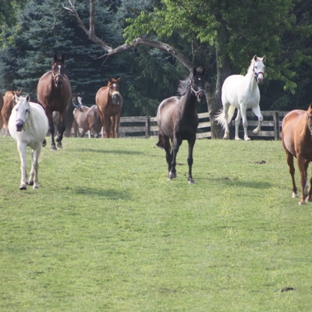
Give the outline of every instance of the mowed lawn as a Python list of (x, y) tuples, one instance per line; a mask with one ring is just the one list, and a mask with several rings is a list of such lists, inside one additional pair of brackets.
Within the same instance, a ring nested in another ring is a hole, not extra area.
[[(177, 178), (168, 182), (164, 151), (156, 147), (154, 139), (86, 139), (64, 138), (64, 150), (49, 151), (50, 138), (40, 157), (39, 180), (40, 189), (34, 190), (29, 186), (26, 191), (20, 191), (20, 162), (15, 141), (9, 137), (0, 137), (0, 311), (183, 311), (187, 312), (204, 311), (311, 311), (312, 295), (312, 221), (312, 204), (298, 206), (299, 199), (291, 199), (291, 181), (280, 141), (251, 141), (197, 140), (194, 151), (193, 176), (197, 184), (187, 184), (187, 143), (183, 143), (178, 155)], [(299, 175), (297, 171), (296, 178), (299, 187)]]

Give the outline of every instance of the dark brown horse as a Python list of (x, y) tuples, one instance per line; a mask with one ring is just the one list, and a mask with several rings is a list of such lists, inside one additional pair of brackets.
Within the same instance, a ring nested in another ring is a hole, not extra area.
[[(8, 132), (8, 124), (11, 113), (14, 105), (16, 105), (15, 96), (15, 95), (19, 97), (22, 93), (21, 89), (17, 91), (6, 91), (5, 95), (3, 97), (3, 105), (1, 111), (2, 120), (7, 132)], [(1, 125), (0, 130), (2, 127)]]
[(188, 140), (188, 157), (187, 161), (189, 166), (188, 179), (189, 183), (194, 183), (192, 175), (193, 153), (193, 149), (196, 139), (196, 133), (198, 125), (198, 116), (196, 110), (196, 102), (206, 103), (205, 86), (204, 73), (205, 75), (205, 69), (201, 67), (193, 69), (192, 75), (184, 81), (181, 81), (179, 90), (180, 96), (174, 96), (164, 100), (160, 104), (157, 113), (157, 121), (159, 128), (159, 139), (157, 146), (165, 149), (166, 153), (166, 159), (168, 166), (168, 179), (172, 179), (176, 177), (176, 159), (179, 148), (183, 140)]
[(123, 103), (122, 97), (119, 91), (119, 83), (121, 78), (116, 79), (110, 78), (107, 86), (104, 86), (99, 89), (96, 94), (95, 101), (98, 108), (100, 116), (104, 130), (103, 137), (110, 138), (119, 138), (119, 130), (120, 116)]
[(306, 201), (312, 201), (312, 177), (310, 180), (310, 187), (309, 191), (307, 190), (308, 186), (307, 181), (307, 171), (309, 163), (312, 159), (312, 102), (307, 111), (301, 110), (294, 110), (288, 113), (284, 118), (282, 124), (282, 143), (286, 152), (287, 162), (292, 180), (293, 188), (293, 193), (292, 197), (298, 197), (297, 193), (297, 189), (294, 176), (295, 173), (294, 160), (296, 156), (301, 178), (301, 198), (299, 203), (300, 205), (305, 204)]
[(37, 97), (39, 102), (44, 106), (49, 122), (50, 131), (51, 135), (51, 149), (56, 150), (55, 142), (54, 138), (55, 130), (52, 115), (54, 111), (59, 111), (59, 124), (58, 135), (56, 139), (58, 148), (62, 148), (62, 142), (63, 134), (65, 130), (65, 119), (66, 109), (71, 99), (71, 85), (69, 80), (65, 73), (64, 56), (58, 57), (60, 56), (55, 55), (52, 61), (52, 67), (51, 71), (45, 73), (39, 80), (37, 87)]

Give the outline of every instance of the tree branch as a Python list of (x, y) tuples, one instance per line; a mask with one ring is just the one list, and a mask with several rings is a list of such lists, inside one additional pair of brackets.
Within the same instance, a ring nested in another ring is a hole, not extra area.
[(64, 9), (70, 11), (75, 17), (80, 27), (85, 32), (89, 39), (98, 45), (102, 47), (103, 50), (107, 52), (103, 55), (100, 58), (109, 56), (123, 52), (137, 46), (142, 45), (148, 46), (154, 48), (164, 51), (170, 54), (180, 62), (191, 72), (193, 68), (193, 64), (181, 53), (168, 44), (163, 42), (159, 41), (150, 40), (146, 38), (139, 37), (134, 40), (132, 44), (125, 43), (115, 48), (111, 47), (103, 40), (96, 36), (94, 23), (95, 7), (94, 0), (90, 0), (89, 26), (89, 29), (85, 26), (80, 18), (75, 6), (72, 0), (68, 0), (69, 7), (63, 6)]

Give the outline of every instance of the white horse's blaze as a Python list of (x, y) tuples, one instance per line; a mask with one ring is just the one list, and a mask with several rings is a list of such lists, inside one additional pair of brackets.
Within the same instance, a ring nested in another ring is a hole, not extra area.
[(215, 119), (223, 128), (225, 132), (224, 135), (224, 140), (229, 138), (229, 124), (234, 114), (236, 107), (237, 109), (237, 116), (235, 120), (235, 139), (239, 141), (239, 135), (238, 133), (240, 120), (242, 117), (242, 121), (244, 130), (244, 138), (246, 141), (251, 139), (248, 136), (247, 130), (248, 124), (246, 114), (247, 109), (252, 109), (253, 113), (258, 117), (258, 126), (253, 131), (254, 134), (258, 134), (261, 130), (261, 124), (263, 120), (259, 105), (260, 101), (260, 93), (258, 83), (261, 83), (264, 79), (264, 75), (265, 65), (264, 67), (265, 56), (261, 58), (261, 57), (254, 56), (251, 61), (247, 74), (245, 76), (239, 75), (232, 75), (226, 78), (222, 87), (222, 94), (221, 98), (223, 107), (222, 111), (218, 113)]
[[(43, 107), (36, 103), (29, 102), (29, 94), (25, 97), (17, 97), (16, 100), (17, 103), (13, 110), (9, 120), (9, 130), (11, 135), (17, 142), (17, 147), (20, 155), (21, 163), (21, 179), (20, 190), (26, 190), (26, 184), (33, 185), (33, 188), (38, 188), (38, 161), (41, 148), (48, 130), (48, 120)], [(27, 146), (32, 147), (32, 165), (28, 182), (27, 181), (27, 173), (26, 150)]]

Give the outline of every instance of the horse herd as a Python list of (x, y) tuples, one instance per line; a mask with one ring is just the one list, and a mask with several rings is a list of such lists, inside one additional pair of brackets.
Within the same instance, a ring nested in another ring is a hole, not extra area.
[[(21, 162), (21, 180), (20, 189), (25, 190), (27, 183), (38, 189), (38, 159), (41, 147), (46, 145), (45, 138), (49, 129), (51, 136), (51, 149), (56, 149), (55, 141), (58, 147), (62, 149), (62, 140), (65, 129), (66, 114), (72, 118), (69, 126), (73, 126), (76, 136), (79, 127), (83, 128), (82, 137), (89, 129), (98, 136), (103, 125), (104, 131), (103, 137), (112, 138), (117, 138), (123, 100), (119, 90), (120, 79), (109, 78), (108, 85), (100, 88), (95, 96), (96, 104), (91, 107), (84, 106), (78, 94), (72, 95), (70, 82), (64, 71), (64, 57), (55, 55), (52, 64), (52, 69), (44, 74), (38, 81), (37, 90), (38, 103), (30, 102), (29, 96), (22, 96), (20, 91), (15, 92), (9, 91), (4, 96), (0, 96), (0, 107), (11, 107), (11, 112), (2, 109), (0, 119), (0, 130), (4, 122), (8, 126), (11, 136), (16, 140)], [(205, 80), (205, 68), (198, 67), (193, 69), (188, 78), (180, 82), (177, 96), (173, 96), (162, 101), (157, 110), (157, 122), (159, 129), (159, 138), (157, 146), (165, 150), (169, 181), (176, 178), (176, 159), (179, 148), (183, 140), (188, 141), (188, 183), (195, 183), (192, 174), (193, 152), (198, 124), (198, 117), (196, 111), (196, 102), (206, 103)], [(229, 124), (237, 108), (237, 113), (235, 121), (235, 139), (239, 140), (238, 129), (241, 117), (243, 121), (244, 140), (248, 141), (246, 110), (250, 108), (258, 118), (258, 125), (253, 132), (257, 135), (261, 129), (261, 124), (263, 120), (259, 105), (260, 95), (258, 84), (264, 81), (265, 57), (253, 56), (246, 75), (232, 75), (225, 79), (221, 92), (222, 109), (215, 117), (216, 122), (220, 124), (224, 130), (224, 139), (229, 139)], [(299, 204), (303, 204), (307, 201), (312, 201), (312, 177), (310, 181), (310, 190), (307, 185), (307, 171), (309, 162), (312, 161), (312, 103), (307, 110), (295, 110), (288, 113), (284, 118), (282, 124), (282, 144), (285, 150), (293, 187), (293, 197), (298, 197), (294, 176), (294, 157), (296, 157), (301, 177), (301, 199)], [(27, 179), (26, 162), (26, 146), (32, 147), (32, 165), (29, 179)], [(57, 121), (58, 134), (55, 140), (55, 113), (57, 113)]]

